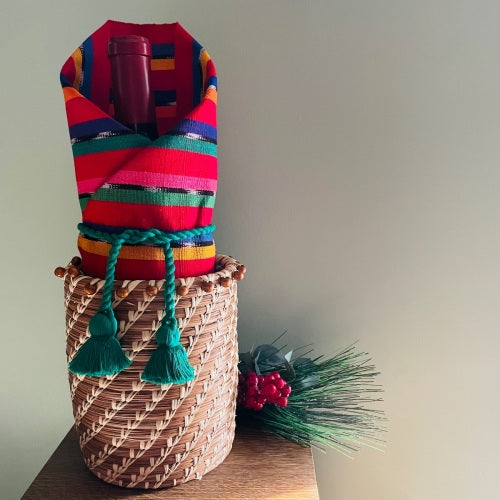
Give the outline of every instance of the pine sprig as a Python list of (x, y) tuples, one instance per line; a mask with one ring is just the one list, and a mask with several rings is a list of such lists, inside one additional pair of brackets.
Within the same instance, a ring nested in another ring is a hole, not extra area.
[[(379, 438), (385, 419), (382, 411), (369, 406), (383, 400), (380, 396), (382, 388), (374, 383), (375, 377), (379, 374), (365, 352), (355, 352), (354, 346), (350, 346), (330, 358), (320, 357), (312, 359), (302, 357), (294, 360), (283, 360), (266, 345), (267, 359), (260, 360), (267, 370), (271, 369), (270, 357), (282, 365), (274, 368), (290, 377), (288, 381), (292, 391), (288, 399), (288, 405), (282, 408), (275, 405), (265, 405), (261, 411), (254, 411), (239, 407), (238, 414), (241, 419), (258, 424), (265, 430), (294, 441), (302, 445), (310, 445), (322, 450), (332, 448), (350, 457), (361, 445), (371, 446), (378, 449), (382, 448), (383, 442)], [(258, 348), (245, 355), (252, 355), (260, 352)]]

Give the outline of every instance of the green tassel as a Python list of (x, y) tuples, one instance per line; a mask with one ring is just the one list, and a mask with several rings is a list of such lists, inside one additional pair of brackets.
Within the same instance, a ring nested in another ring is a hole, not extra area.
[(69, 365), (69, 369), (72, 373), (81, 375), (94, 376), (111, 375), (121, 371), (129, 366), (132, 362), (124, 353), (118, 340), (115, 335), (117, 331), (117, 322), (112, 309), (105, 309), (96, 313), (89, 323), (90, 338), (82, 345)]
[(189, 362), (185, 348), (180, 343), (180, 333), (175, 320), (162, 324), (157, 331), (155, 336), (158, 347), (152, 354), (140, 378), (144, 381), (159, 385), (166, 384), (182, 384), (194, 379), (194, 371)]

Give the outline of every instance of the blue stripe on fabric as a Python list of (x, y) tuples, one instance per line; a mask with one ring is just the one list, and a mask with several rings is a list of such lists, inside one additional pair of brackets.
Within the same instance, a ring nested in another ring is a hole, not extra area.
[(217, 140), (217, 129), (211, 125), (201, 122), (189, 119), (184, 119), (175, 126), (172, 130), (184, 133), (191, 133), (209, 138), (215, 141)]
[(82, 47), (82, 54), (83, 58), (82, 65), (82, 79), (80, 87), (80, 91), (85, 97), (90, 98), (92, 74), (93, 60), (93, 48), (92, 39), (89, 37), (83, 42)]
[(206, 87), (205, 91), (209, 86), (215, 86), (213, 87), (217, 88), (217, 77), (215, 76), (211, 76), (207, 81)]
[(192, 62), (193, 84), (193, 106), (197, 106), (201, 102), (202, 84), (202, 72), (200, 60), (200, 54), (203, 47), (195, 40), (193, 40), (192, 51)]
[(65, 75), (61, 72), (60, 75), (60, 82), (62, 86), (63, 87), (67, 87), (71, 86), (71, 84)]
[(71, 139), (94, 135), (104, 132), (129, 131), (129, 129), (120, 123), (110, 118), (102, 118), (88, 121), (73, 125), (69, 127), (70, 135)]
[(154, 94), (155, 106), (161, 106), (168, 105), (176, 102), (176, 90), (155, 90)]
[(152, 44), (152, 56), (154, 59), (159, 58), (173, 58), (175, 54), (174, 43), (168, 43), (166, 44)]
[(213, 233), (209, 233), (201, 235), (190, 238), (186, 238), (181, 240), (183, 242), (197, 242), (212, 241), (213, 239)]

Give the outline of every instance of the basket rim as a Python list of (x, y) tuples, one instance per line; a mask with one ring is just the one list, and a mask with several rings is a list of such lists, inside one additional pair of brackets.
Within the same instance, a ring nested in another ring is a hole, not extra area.
[[(242, 263), (231, 256), (223, 254), (215, 254), (216, 266), (222, 265), (222, 268), (211, 273), (191, 277), (175, 278), (176, 285), (184, 285), (189, 284), (190, 286), (199, 285), (204, 282), (215, 282), (224, 277), (231, 277), (234, 271), (238, 270)], [(78, 282), (82, 284), (91, 283), (94, 285), (104, 284), (106, 279), (95, 277), (84, 273), (80, 270), (78, 277)], [(164, 282), (164, 279), (130, 279), (116, 280), (115, 278), (114, 283), (124, 283), (122, 284), (134, 283), (138, 284), (143, 283), (150, 285)], [(70, 262), (65, 268), (65, 272), (63, 276), (59, 276), (61, 280), (65, 280), (68, 276), (73, 277), (69, 272), (70, 267), (73, 267)]]

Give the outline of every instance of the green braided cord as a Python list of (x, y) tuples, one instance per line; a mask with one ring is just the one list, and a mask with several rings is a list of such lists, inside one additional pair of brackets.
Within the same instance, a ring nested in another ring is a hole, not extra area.
[(165, 313), (158, 328), (155, 333), (155, 340), (157, 345), (141, 375), (141, 380), (159, 385), (168, 384), (183, 384), (193, 379), (195, 375), (193, 367), (189, 363), (187, 352), (180, 342), (180, 333), (175, 315), (175, 266), (170, 243), (166, 242), (163, 247), (165, 258), (165, 278), (164, 291)]
[(165, 314), (162, 320), (162, 324), (175, 324), (175, 301), (174, 297), (175, 287), (175, 267), (172, 250), (170, 244), (166, 243), (163, 248), (165, 257), (165, 277), (164, 292)]
[(105, 282), (99, 311), (111, 309), (114, 283), (115, 270), (120, 250), (125, 240), (122, 236), (114, 240), (108, 255), (105, 277)]
[(81, 222), (78, 226), (79, 231), (86, 236), (110, 243), (111, 247), (108, 255), (103, 293), (99, 310), (111, 309), (115, 270), (120, 250), (123, 244), (135, 245), (145, 243), (162, 246), (165, 254), (165, 288), (164, 292), (166, 315), (165, 320), (175, 319), (174, 303), (175, 278), (174, 274), (175, 270), (173, 257), (170, 245), (170, 241), (176, 241), (210, 233), (215, 231), (215, 224), (191, 229), (167, 232), (156, 229), (141, 230), (137, 229), (128, 229), (116, 234), (96, 229)]
[(214, 232), (216, 228), (214, 224), (191, 229), (175, 231), (163, 231), (156, 229), (138, 230), (140, 229), (129, 229), (125, 230), (120, 233), (114, 233), (98, 230), (81, 222), (78, 226), (79, 231), (86, 236), (113, 244), (114, 241), (123, 237), (123, 243), (134, 245), (141, 243), (146, 243), (163, 246), (171, 241), (176, 241), (206, 234)]
[[(168, 311), (167, 306), (171, 300), (171, 307), (174, 308), (173, 295), (175, 284), (173, 257), (170, 247), (170, 241), (176, 241), (210, 233), (215, 231), (215, 225), (210, 225), (192, 229), (168, 232), (155, 229), (142, 230), (134, 229), (128, 229), (120, 233), (112, 233), (96, 229), (81, 222), (78, 226), (79, 231), (86, 236), (111, 243), (111, 248), (108, 255), (105, 278), (105, 283), (101, 303), (99, 310), (103, 310), (111, 308), (112, 301), (114, 276), (119, 253), (123, 244), (136, 245), (142, 243), (148, 243), (154, 245), (159, 245), (164, 248), (166, 272), (165, 293), (165, 300), (166, 310)], [(172, 288), (167, 292), (167, 288), (167, 284)], [(168, 283), (170, 276), (173, 283)], [(167, 300), (167, 293), (170, 295)], [(172, 261), (167, 264), (168, 260)]]
[(91, 337), (81, 346), (76, 355), (69, 364), (70, 371), (76, 374), (92, 376), (112, 375), (130, 366), (131, 361), (124, 353), (116, 336), (117, 329), (117, 322), (112, 307), (113, 282), (118, 255), (124, 241), (124, 237), (118, 237), (113, 242), (108, 256), (103, 294), (100, 306), (96, 314), (90, 319), (88, 327)]
[[(215, 232), (215, 225), (185, 230), (168, 232), (155, 229), (140, 230), (136, 229), (128, 229), (118, 233), (112, 233), (96, 229), (81, 222), (78, 226), (79, 231), (86, 236), (110, 243), (111, 248), (108, 254), (103, 292), (99, 310), (89, 323), (91, 337), (82, 347), (81, 351), (70, 364), (70, 371), (90, 376), (96, 376), (115, 373), (127, 367), (131, 362), (120, 349), (116, 336), (117, 325), (112, 306), (112, 301), (115, 271), (120, 250), (124, 244), (136, 245), (143, 243), (161, 246), (164, 252), (165, 262), (165, 275), (164, 294), (165, 312), (155, 336), (158, 347), (153, 353), (142, 375), (142, 379), (155, 384), (184, 383), (194, 378), (194, 372), (187, 358), (187, 354), (180, 342), (180, 334), (175, 316), (175, 266), (170, 242)], [(99, 345), (106, 341), (106, 353)]]

